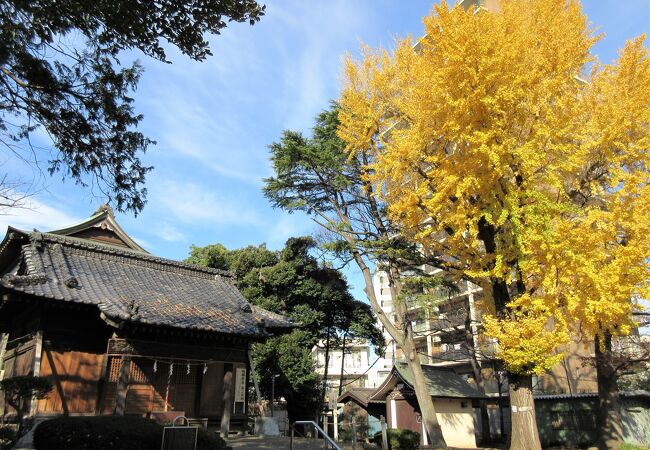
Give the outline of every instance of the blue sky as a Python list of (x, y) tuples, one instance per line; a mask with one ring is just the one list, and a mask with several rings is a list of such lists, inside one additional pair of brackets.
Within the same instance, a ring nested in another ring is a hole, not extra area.
[[(243, 24), (232, 24), (219, 36), (211, 39), (214, 56), (200, 64), (170, 51), (171, 65), (140, 57), (145, 70), (135, 97), (137, 110), (145, 115), (140, 130), (157, 142), (143, 159), (156, 169), (147, 177), (148, 203), (140, 216), (118, 214), (118, 222), (151, 253), (174, 259), (186, 258), (190, 244), (201, 245), (219, 242), (230, 248), (265, 242), (271, 248), (280, 248), (288, 237), (313, 233), (318, 230), (307, 217), (272, 209), (261, 193), (262, 178), (271, 175), (267, 145), (278, 139), (284, 128), (309, 132), (314, 116), (338, 95), (341, 59), (345, 52), (357, 54), (360, 43), (391, 48), (395, 37), (423, 34), (422, 17), (430, 12), (433, 1), (349, 0), (268, 0), (265, 17), (253, 27)], [(104, 201), (88, 190), (32, 170), (6, 156), (1, 161), (4, 170), (34, 182), (35, 195), (31, 198), (32, 210), (15, 210), (10, 215), (0, 216), (0, 229), (9, 224), (22, 228), (54, 229), (84, 219)], [(607, 35), (594, 48), (602, 62), (611, 62), (625, 40), (650, 31), (650, 0), (583, 0), (583, 6), (591, 22)], [(363, 297), (359, 272), (351, 267), (346, 273), (358, 298)]]

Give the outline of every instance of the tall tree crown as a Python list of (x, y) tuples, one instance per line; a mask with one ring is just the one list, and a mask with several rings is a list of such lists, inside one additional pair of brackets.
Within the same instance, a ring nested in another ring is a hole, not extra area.
[(542, 372), (558, 361), (556, 350), (578, 326), (592, 336), (607, 332), (626, 335), (634, 324), (631, 314), (637, 299), (648, 294), (650, 235), (650, 152), (650, 64), (643, 37), (628, 42), (616, 63), (601, 66), (590, 53), (596, 37), (576, 0), (502, 0), (497, 13), (468, 11), (442, 3), (424, 21), (426, 35), (414, 45), (410, 39), (399, 41), (394, 52), (365, 50), (361, 61), (345, 61), (339, 135), (352, 156), (370, 149), (374, 158), (365, 175), (388, 205), (389, 217), (427, 252), (445, 257), (442, 266), (459, 279), (464, 277), (482, 286), (491, 306), (485, 318), (486, 330), (499, 340), (501, 354), (511, 370), (522, 373)]

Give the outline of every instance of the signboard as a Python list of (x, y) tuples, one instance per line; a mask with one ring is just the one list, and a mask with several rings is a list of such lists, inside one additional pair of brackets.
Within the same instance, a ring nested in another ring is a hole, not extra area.
[(246, 394), (247, 387), (246, 382), (246, 368), (236, 368), (235, 386), (235, 390), (234, 401), (235, 403), (239, 402), (244, 403)]

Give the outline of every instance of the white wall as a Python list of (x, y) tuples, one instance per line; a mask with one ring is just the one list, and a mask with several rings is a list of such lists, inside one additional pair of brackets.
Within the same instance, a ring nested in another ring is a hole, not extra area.
[(474, 417), (474, 411), (471, 400), (447, 399), (435, 399), (434, 404), (436, 411), (438, 420), (441, 426), (444, 438), (448, 446), (452, 447), (469, 448), (476, 448)]

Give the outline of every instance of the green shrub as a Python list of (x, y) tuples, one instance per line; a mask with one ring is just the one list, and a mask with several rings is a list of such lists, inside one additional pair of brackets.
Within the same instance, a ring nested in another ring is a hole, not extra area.
[[(345, 427), (340, 429), (338, 435), (339, 439), (343, 442), (352, 442), (353, 436), (353, 430), (350, 424), (344, 424)], [(356, 436), (357, 441), (361, 441), (365, 440), (368, 436), (368, 426), (362, 423), (358, 423), (355, 428)]]
[(222, 450), (231, 449), (226, 444), (225, 440), (213, 432), (211, 432), (200, 427), (198, 431), (197, 444), (196, 450)]
[(17, 439), (17, 435), (16, 430), (11, 427), (7, 426), (2, 426), (4, 427), (0, 427), (0, 450), (7, 450), (12, 448)]
[(43, 422), (36, 429), (34, 433), (34, 445), (37, 450), (98, 450), (113, 449), (136, 450), (152, 450), (160, 448), (162, 435), (162, 427), (154, 421), (137, 417), (105, 416), (97, 416), (95, 417), (60, 417)]
[[(94, 417), (60, 417), (43, 422), (36, 429), (34, 435), (34, 443), (36, 450), (159, 450), (161, 446), (163, 427), (153, 420), (136, 417), (110, 416), (96, 416)], [(200, 428), (197, 440), (197, 450), (223, 450), (227, 449), (225, 441), (216, 435)]]
[(17, 438), (21, 436), (30, 428), (25, 426), (24, 414), (26, 409), (27, 404), (33, 397), (37, 399), (43, 399), (48, 396), (53, 387), (51, 382), (48, 378), (28, 376), (19, 376), (3, 379), (0, 383), (0, 390), (4, 392), (5, 403), (14, 408), (18, 422)]
[[(387, 429), (387, 437), (389, 448), (391, 450), (417, 450), (420, 443), (420, 433), (405, 429)], [(377, 432), (373, 438), (373, 442), (381, 446), (382, 437), (381, 432)]]
[(352, 430), (349, 428), (344, 428), (346, 429), (341, 429), (338, 433), (338, 437), (341, 442), (351, 442), (353, 437)]

